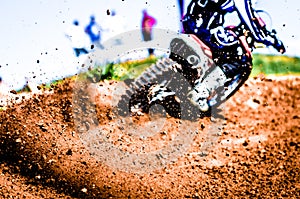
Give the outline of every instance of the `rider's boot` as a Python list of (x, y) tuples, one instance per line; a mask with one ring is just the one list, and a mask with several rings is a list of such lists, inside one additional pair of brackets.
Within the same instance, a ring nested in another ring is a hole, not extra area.
[(209, 92), (206, 85), (205, 84), (197, 81), (195, 86), (188, 94), (189, 99), (192, 104), (197, 107), (200, 111), (205, 112), (209, 110), (209, 106), (208, 102)]
[(206, 77), (203, 81), (196, 81), (194, 86), (193, 89), (189, 92), (188, 96), (192, 104), (196, 106), (200, 111), (204, 112), (208, 111), (210, 107), (209, 100), (210, 95), (214, 92), (220, 92), (219, 89), (223, 90), (224, 86), (227, 81), (226, 75), (224, 73), (221, 69), (220, 67), (216, 66)]

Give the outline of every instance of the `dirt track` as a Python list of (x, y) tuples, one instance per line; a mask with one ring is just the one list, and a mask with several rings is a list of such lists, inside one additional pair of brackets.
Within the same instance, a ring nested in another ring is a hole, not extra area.
[[(279, 198), (283, 197), (294, 198), (300, 198), (300, 95), (300, 78), (277, 79), (249, 79), (238, 93), (227, 102), (224, 111), (225, 121), (215, 143), (206, 156), (199, 152), (203, 138), (201, 134), (214, 123), (207, 118), (197, 120), (200, 132), (196, 136), (193, 144), (189, 151), (175, 162), (160, 170), (144, 174), (128, 173), (117, 171), (102, 164), (90, 154), (80, 140), (75, 130), (72, 112), (72, 94), (73, 82), (54, 88), (54, 94), (35, 95), (31, 98), (0, 112), (0, 172), (0, 198), (82, 198), (86, 197), (95, 198), (248, 198)], [(114, 83), (102, 82), (101, 87), (106, 93), (97, 104), (97, 111), (101, 125), (105, 125), (107, 121), (112, 121), (110, 115), (106, 113), (109, 109), (104, 99), (110, 100), (109, 91)], [(161, 134), (156, 138), (161, 139), (173, 133), (167, 130), (165, 134)], [(170, 118), (167, 121), (176, 126), (177, 120)]]

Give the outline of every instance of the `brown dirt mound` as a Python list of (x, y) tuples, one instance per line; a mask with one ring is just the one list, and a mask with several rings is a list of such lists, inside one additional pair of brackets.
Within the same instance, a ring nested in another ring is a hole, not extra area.
[[(0, 112), (0, 198), (156, 198), (226, 198), (241, 197), (278, 198), (282, 197), (299, 198), (300, 194), (299, 156), (300, 152), (300, 78), (288, 78), (284, 80), (268, 79), (249, 79), (238, 93), (225, 104), (223, 125), (217, 136), (217, 140), (205, 156), (200, 152), (203, 142), (203, 133), (214, 122), (207, 118), (197, 120), (199, 132), (195, 137), (193, 144), (188, 151), (171, 164), (161, 169), (147, 173), (139, 174), (125, 172), (116, 170), (102, 163), (90, 153), (82, 143), (76, 130), (74, 123), (72, 98), (74, 82), (67, 82), (54, 88), (53, 93), (37, 94), (17, 104), (10, 105), (6, 110)], [(95, 99), (96, 109), (99, 125), (105, 126), (112, 142), (117, 146), (122, 146), (124, 150), (135, 150), (140, 147), (139, 139), (133, 140), (125, 136), (119, 139), (119, 131), (113, 131), (111, 125), (114, 121), (109, 104), (115, 82), (100, 82), (100, 92)], [(168, 125), (161, 133), (152, 137), (149, 142), (156, 147), (170, 140), (180, 122), (172, 118), (167, 118)], [(90, 123), (86, 122), (83, 128), (91, 128)], [(149, 118), (143, 117), (143, 123), (147, 122)], [(133, 146), (127, 143), (138, 143)], [(148, 147), (149, 151), (156, 149)]]

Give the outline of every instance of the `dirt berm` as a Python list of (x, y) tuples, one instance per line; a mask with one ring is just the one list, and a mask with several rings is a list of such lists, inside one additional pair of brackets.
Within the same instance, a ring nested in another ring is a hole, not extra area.
[[(91, 154), (79, 137), (74, 124), (72, 99), (74, 82), (68, 81), (53, 88), (52, 92), (33, 95), (30, 99), (25, 99), (19, 103), (13, 104), (0, 112), (0, 198), (300, 198), (300, 78), (294, 77), (285, 78), (263, 78), (249, 79), (246, 83), (224, 106), (222, 126), (217, 133), (215, 141), (205, 154), (200, 150), (203, 144), (203, 134), (215, 121), (208, 118), (196, 120), (198, 131), (190, 148), (175, 161), (163, 168), (146, 173), (123, 172), (104, 164)], [(107, 134), (111, 133), (111, 140), (117, 146), (125, 150), (133, 150), (141, 144), (141, 140), (137, 140), (136, 144), (125, 135), (119, 135), (118, 139), (113, 138), (119, 132), (108, 128), (115, 120), (110, 114), (109, 101), (113, 98), (110, 94), (115, 82), (106, 81), (99, 83), (100, 92), (96, 97), (96, 110), (100, 125), (107, 127)], [(150, 139), (148, 143), (157, 148), (162, 143), (170, 141), (180, 121), (172, 118), (166, 118), (167, 123), (171, 124)], [(144, 117), (134, 122), (144, 122)]]

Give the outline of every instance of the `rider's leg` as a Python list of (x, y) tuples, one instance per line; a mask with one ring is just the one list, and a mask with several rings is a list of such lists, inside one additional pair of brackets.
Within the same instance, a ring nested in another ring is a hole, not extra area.
[(235, 35), (230, 32), (220, 28), (218, 28), (214, 33), (211, 39), (211, 48), (213, 55), (214, 61), (217, 66), (206, 76), (205, 80), (200, 81), (196, 81), (194, 88), (189, 94), (189, 96), (193, 104), (195, 104), (200, 110), (204, 112), (209, 110), (209, 106), (208, 99), (212, 92), (222, 92), (226, 84), (237, 75), (239, 75), (239, 78), (243, 78), (247, 79), (250, 73), (251, 69), (251, 58), (245, 46), (242, 46), (242, 44)]
[[(176, 38), (171, 41), (171, 54), (170, 58), (179, 63), (181, 68), (178, 71), (182, 73), (188, 80), (193, 87), (193, 89), (189, 92), (188, 96), (192, 104), (199, 108), (203, 113), (209, 109), (209, 105), (207, 100), (211, 93), (224, 86), (227, 80), (227, 78), (223, 71), (218, 67), (211, 63), (208, 67), (208, 62), (212, 62), (212, 61), (207, 53), (205, 53), (207, 46), (198, 39), (193, 37), (192, 35), (188, 36), (183, 35), (179, 38)], [(206, 73), (204, 80), (201, 78), (204, 74), (202, 73)], [(207, 59), (207, 61), (204, 60)]]

